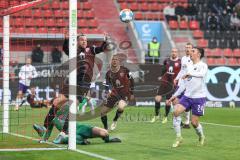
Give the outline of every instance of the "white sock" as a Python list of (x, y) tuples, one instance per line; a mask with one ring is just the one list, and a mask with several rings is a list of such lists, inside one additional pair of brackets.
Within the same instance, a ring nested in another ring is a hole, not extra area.
[(190, 123), (190, 111), (186, 112), (185, 113), (185, 124), (189, 125)]
[(16, 106), (19, 106), (21, 104), (22, 100), (21, 98), (16, 98)]
[(201, 124), (199, 123), (198, 127), (196, 128), (195, 129), (198, 136), (201, 137), (205, 134), (203, 134), (203, 129)]
[(85, 113), (87, 104), (86, 102), (82, 107), (82, 113)]
[(178, 137), (181, 137), (181, 116), (175, 117), (174, 115), (173, 122), (173, 126), (176, 133), (177, 138)]

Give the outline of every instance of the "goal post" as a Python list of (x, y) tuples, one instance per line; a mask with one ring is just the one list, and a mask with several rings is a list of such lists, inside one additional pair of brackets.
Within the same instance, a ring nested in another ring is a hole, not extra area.
[[(10, 123), (11, 119), (10, 115), (11, 109), (9, 100), (10, 98), (10, 84), (9, 86), (10, 78), (10, 62), (11, 56), (10, 51), (11, 41), (12, 37), (10, 36), (11, 28), (11, 20), (12, 15), (17, 14), (20, 12), (22, 13), (25, 10), (31, 9), (52, 2), (52, 0), (36, 0), (27, 3), (7, 8), (0, 11), (0, 15), (3, 20), (3, 32), (2, 36), (3, 40), (3, 75), (2, 79), (3, 87), (3, 97), (2, 124), (2, 133), (10, 135), (12, 131), (11, 130)], [(69, 93), (69, 99), (74, 103), (70, 103), (69, 116), (69, 134), (68, 149), (75, 150), (76, 148), (76, 124), (77, 104), (76, 93), (77, 81), (76, 77), (77, 71), (76, 71), (77, 41), (77, 31), (78, 27), (77, 18), (77, 0), (68, 0), (70, 6), (65, 6), (65, 11), (69, 12), (68, 18), (69, 22), (65, 24), (68, 24), (64, 28), (68, 28), (69, 38), (69, 58), (68, 60), (72, 62), (69, 65), (69, 70), (73, 72), (69, 72), (69, 85), (74, 87), (68, 87), (72, 89)], [(63, 34), (55, 33), (57, 34), (51, 37), (58, 37), (58, 42)], [(48, 38), (48, 31), (45, 36)], [(38, 38), (42, 38), (41, 34)], [(30, 40), (26, 40), (25, 44)], [(38, 36), (38, 33), (33, 33)], [(66, 7), (70, 7), (67, 10)], [(18, 134), (12, 134), (13, 136)], [(59, 30), (63, 33), (63, 31)], [(19, 124), (19, 120), (15, 120), (18, 121)], [(40, 120), (43, 121), (44, 119)], [(52, 42), (50, 38), (51, 43)], [(66, 15), (65, 18), (66, 20)]]
[(73, 59), (72, 63), (69, 63), (69, 70), (72, 71), (69, 75), (69, 85), (74, 87), (69, 87), (69, 89), (71, 88), (72, 90), (68, 93), (70, 93), (69, 98), (73, 103), (70, 103), (69, 118), (69, 140), (68, 144), (69, 149), (74, 150), (76, 149), (76, 122), (77, 106), (76, 89), (77, 85), (77, 81), (76, 77), (77, 73), (76, 65), (77, 61), (76, 62), (77, 52), (77, 0), (70, 0), (69, 3), (69, 61)]
[(10, 17), (11, 16), (7, 15), (3, 17), (3, 53), (4, 53), (3, 56), (3, 133), (9, 133), (9, 95), (9, 63), (10, 59), (9, 44), (10, 34), (9, 36), (10, 29), (10, 25), (9, 23)]

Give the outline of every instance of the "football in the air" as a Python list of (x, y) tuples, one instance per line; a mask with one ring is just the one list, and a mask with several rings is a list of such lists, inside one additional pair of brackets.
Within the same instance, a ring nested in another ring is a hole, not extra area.
[(123, 9), (122, 11), (121, 9), (119, 16), (121, 21), (125, 23), (128, 23), (134, 19), (134, 15), (132, 11), (129, 9)]

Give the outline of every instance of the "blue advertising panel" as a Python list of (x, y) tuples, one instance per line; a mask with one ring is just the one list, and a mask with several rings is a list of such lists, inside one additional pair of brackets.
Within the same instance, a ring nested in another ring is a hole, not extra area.
[(151, 41), (152, 39), (152, 37), (157, 37), (158, 41), (159, 42), (161, 43), (163, 39), (163, 27), (161, 23), (162, 22), (156, 21), (150, 21), (152, 22), (146, 21), (136, 21), (134, 22), (135, 26), (135, 27), (137, 31), (138, 35), (142, 42), (143, 43), (145, 44)]

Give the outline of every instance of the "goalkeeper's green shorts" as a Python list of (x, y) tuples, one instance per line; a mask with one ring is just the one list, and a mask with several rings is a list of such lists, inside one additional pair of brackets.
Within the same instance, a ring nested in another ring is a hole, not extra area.
[(81, 136), (85, 139), (89, 138), (93, 138), (93, 134), (92, 130), (94, 127), (89, 125), (77, 123), (76, 128), (76, 135), (80, 135)]
[[(78, 122), (76, 125), (76, 135), (78, 135), (85, 139), (89, 138), (93, 138), (93, 135), (92, 130), (94, 127), (89, 125), (83, 124), (82, 124)], [(59, 118), (55, 117), (53, 120), (53, 122), (56, 127), (59, 131), (61, 131), (65, 122), (64, 120), (60, 120)]]

